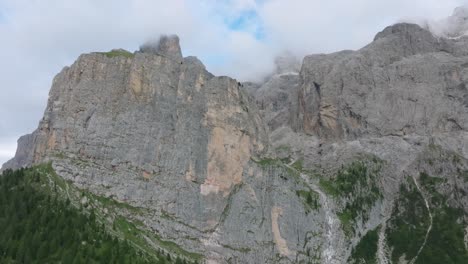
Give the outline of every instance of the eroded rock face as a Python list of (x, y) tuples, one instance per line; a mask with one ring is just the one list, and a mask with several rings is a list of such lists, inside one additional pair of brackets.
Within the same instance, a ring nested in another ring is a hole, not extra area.
[[(105, 54), (94, 53), (82, 55), (71, 67), (67, 67), (54, 79), (47, 108), (38, 128), (33, 134), (22, 138), (17, 157), (5, 166), (14, 168), (64, 157), (58, 163), (65, 171), (61, 173), (80, 184), (93, 187), (97, 192), (104, 192), (104, 186), (119, 199), (142, 205), (149, 205), (153, 201), (168, 206), (167, 212), (176, 215), (181, 212), (185, 222), (202, 229), (209, 229), (217, 224), (227, 197), (235, 186), (245, 181), (243, 173), (251, 157), (260, 154), (267, 145), (267, 136), (255, 108), (241, 90), (237, 81), (227, 77), (215, 77), (204, 69), (203, 64), (193, 57), (184, 59), (182, 63), (167, 54), (176, 51), (179, 55), (178, 38), (163, 38), (156, 53), (148, 52), (146, 48), (130, 57), (122, 56), (110, 57)], [(102, 169), (94, 168), (81, 177), (83, 170), (71, 164), (74, 159), (102, 165)], [(190, 189), (188, 196), (173, 193), (160, 199), (156, 191), (161, 188), (168, 192), (180, 185)], [(131, 174), (120, 178), (111, 177), (113, 169), (118, 170), (122, 168), (131, 169)], [(146, 191), (139, 189), (146, 180), (151, 188)], [(211, 203), (211, 207), (193, 207), (197, 202), (202, 204)], [(190, 199), (194, 204), (185, 204)], [(160, 181), (165, 187), (158, 186)]]
[(264, 83), (260, 84), (244, 83), (243, 88), (254, 98), (264, 122), (266, 123), (270, 131), (274, 131), (279, 128), (286, 126), (291, 126), (293, 110), (297, 108), (298, 87), (300, 79), (299, 74), (300, 66), (297, 58), (290, 54), (287, 53), (282, 56), (280, 56), (275, 59), (276, 69), (275, 73), (268, 77)]
[(276, 74), (293, 73), (297, 73), (300, 71), (301, 63), (297, 57), (289, 52), (283, 52), (283, 54), (275, 58), (276, 72)]
[(23, 136), (19, 138), (17, 143), (18, 145), (17, 150), (15, 154), (15, 158), (12, 159), (2, 165), (2, 171), (4, 168), (8, 168), (17, 169), (23, 167), (28, 166), (33, 163), (33, 155), (31, 154), (35, 146), (35, 141), (34, 143), (35, 138), (33, 134), (29, 134)]
[[(357, 247), (364, 234), (371, 230), (380, 230), (377, 243), (379, 263), (386, 263), (392, 257), (387, 253), (395, 246), (386, 240), (386, 234), (391, 234), (396, 227), (392, 226), (386, 229), (386, 223), (396, 217), (392, 212), (395, 200), (398, 196), (401, 186), (407, 184), (407, 179), (420, 181), (420, 174), (426, 171), (431, 175), (444, 175), (446, 184), (438, 187), (439, 192), (431, 193), (421, 181), (421, 190), (429, 197), (441, 195), (447, 197), (442, 191), (459, 189), (453, 180), (461, 182), (466, 168), (468, 109), (466, 102), (468, 91), (465, 87), (468, 81), (466, 37), (454, 38), (440, 38), (415, 24), (395, 24), (376, 35), (374, 42), (357, 51), (343, 51), (331, 54), (312, 55), (305, 57), (298, 77), (288, 74), (289, 83), (276, 74), (258, 86), (248, 85), (246, 90), (252, 94), (270, 131), (270, 142), (269, 155), (294, 161), (302, 160), (305, 171), (331, 176), (332, 183), (346, 181), (339, 177), (360, 170), (355, 168), (348, 170), (355, 160), (382, 160), (386, 165), (379, 165), (377, 180), (382, 199), (375, 199), (368, 208), (360, 212), (353, 211), (353, 200), (361, 201), (361, 210), (367, 206), (360, 200), (375, 196), (367, 178), (367, 188), (354, 182), (341, 185), (353, 184), (354, 192), (346, 193), (343, 189), (333, 200), (328, 214), (341, 219), (341, 227), (345, 233), (331, 231), (331, 242), (321, 241), (322, 250), (329, 243), (334, 246), (322, 252), (321, 263), (347, 263), (359, 260), (350, 249)], [(445, 167), (436, 172), (435, 160), (450, 159), (445, 156), (434, 157), (435, 150), (440, 148), (460, 156), (458, 163), (445, 162)], [(453, 208), (468, 214), (464, 195), (454, 198)], [(289, 252), (285, 246), (281, 236), (276, 235), (276, 244), (283, 253)], [(430, 160), (430, 167), (419, 166), (421, 159)], [(313, 179), (304, 181), (313, 189), (317, 188)], [(457, 221), (466, 227), (466, 217), (459, 217)], [(280, 210), (275, 208), (273, 216), (280, 215)], [(357, 214), (350, 219), (342, 220), (350, 214)], [(366, 164), (367, 170), (371, 170), (372, 165)], [(349, 177), (359, 178), (359, 173)], [(321, 220), (321, 225), (326, 225), (326, 221)], [(463, 190), (468, 187), (463, 182)]]
[(146, 43), (140, 47), (140, 51), (144, 53), (149, 53), (158, 54), (180, 62), (183, 58), (179, 42), (179, 37), (175, 35), (162, 35), (158, 41), (150, 41)]
[(296, 130), (326, 138), (351, 140), (364, 136), (378, 136), (416, 134), (421, 135), (466, 130), (467, 118), (466, 94), (468, 90), (465, 86), (468, 76), (466, 65), (468, 52), (456, 49), (458, 42), (435, 38), (430, 32), (412, 24), (398, 24), (387, 28), (377, 35), (374, 42), (356, 52), (346, 51), (328, 55), (314, 55), (305, 57), (301, 73), (301, 81), (299, 95), (299, 106), (297, 112)]
[[(468, 169), (468, 38), (437, 38), (427, 30), (412, 24), (397, 24), (381, 31), (372, 43), (360, 50), (306, 56), (299, 71), (296, 59), (286, 56), (277, 60), (277, 71), (262, 83), (241, 83), (228, 77), (214, 77), (196, 57), (182, 57), (177, 37), (164, 37), (158, 42), (143, 45), (134, 55), (123, 51), (85, 54), (55, 77), (44, 116), (35, 132), (20, 139), (16, 157), (2, 168), (15, 168), (51, 161), (58, 174), (82, 188), (145, 209), (145, 214), (132, 216), (165, 240), (173, 241), (188, 251), (203, 254), (206, 263), (348, 263), (361, 261), (354, 250), (366, 234), (378, 231), (376, 259), (382, 264), (394, 256), (389, 253), (395, 245), (387, 237), (400, 231), (395, 206), (404, 208), (400, 192), (413, 182), (420, 183), (420, 197), (446, 198), (448, 207), (465, 212), (455, 223), (466, 226), (468, 211), (466, 173)], [(433, 187), (421, 173), (440, 178), (441, 184)], [(446, 210), (434, 202), (428, 203), (434, 209)]]

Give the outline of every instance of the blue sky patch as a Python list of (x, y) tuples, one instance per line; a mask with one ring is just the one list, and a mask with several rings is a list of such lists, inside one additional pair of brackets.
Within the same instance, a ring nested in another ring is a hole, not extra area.
[(252, 22), (257, 22), (259, 19), (257, 13), (253, 10), (249, 11), (246, 11), (241, 14), (237, 18), (232, 21), (228, 21), (228, 26), (231, 30), (235, 30), (242, 31), (250, 27)]
[(254, 35), (256, 39), (261, 40), (265, 38), (265, 32), (262, 26), (261, 20), (255, 10), (248, 10), (250, 11), (245, 11), (241, 13), (238, 17), (232, 20), (225, 21), (225, 22), (230, 30), (248, 32)]

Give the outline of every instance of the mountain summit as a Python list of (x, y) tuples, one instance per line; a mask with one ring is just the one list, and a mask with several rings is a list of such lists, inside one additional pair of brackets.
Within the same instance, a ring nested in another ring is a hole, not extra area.
[(177, 60), (182, 60), (183, 58), (179, 42), (179, 37), (175, 35), (168, 35), (170, 36), (162, 35), (158, 41), (150, 41), (146, 43), (140, 47), (140, 52), (158, 54), (164, 56)]
[[(196, 57), (183, 58), (177, 36), (163, 36), (159, 41), (146, 43), (135, 53), (119, 50), (81, 55), (73, 65), (66, 67), (54, 78), (46, 110), (36, 131), (19, 139), (16, 156), (1, 169), (14, 169), (50, 162), (55, 172), (78, 188), (92, 194), (139, 210), (120, 210), (115, 213), (157, 237), (146, 245), (188, 259), (195, 257), (205, 263), (397, 263), (460, 263), (468, 258), (468, 37), (437, 37), (419, 25), (403, 23), (388, 27), (376, 35), (373, 42), (359, 50), (306, 56), (299, 68), (294, 58), (286, 56), (277, 60), (277, 71), (262, 83), (241, 83), (232, 78), (213, 76)], [(454, 12), (457, 19), (464, 16), (464, 9)]]

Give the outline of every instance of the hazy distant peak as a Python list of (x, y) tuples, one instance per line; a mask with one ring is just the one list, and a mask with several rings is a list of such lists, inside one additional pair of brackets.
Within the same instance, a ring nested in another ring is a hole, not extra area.
[(161, 35), (158, 40), (151, 40), (147, 42), (140, 47), (140, 52), (149, 53), (154, 53), (158, 54), (177, 60), (181, 60), (183, 59), (179, 41), (179, 37), (176, 35)]
[(460, 6), (455, 9), (452, 15), (446, 18), (439, 21), (433, 22), (428, 23), (427, 27), (436, 35), (443, 37), (451, 38), (455, 38), (467, 35), (468, 31), (468, 6)]
[(276, 69), (276, 73), (279, 74), (290, 72), (300, 72), (301, 62), (296, 56), (289, 52), (283, 52), (283, 53), (277, 56), (274, 61), (275, 63)]

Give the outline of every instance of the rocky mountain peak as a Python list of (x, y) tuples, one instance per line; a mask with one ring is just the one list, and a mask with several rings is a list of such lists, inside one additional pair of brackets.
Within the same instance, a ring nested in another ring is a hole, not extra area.
[(147, 42), (140, 47), (140, 52), (147, 53), (153, 53), (161, 55), (176, 60), (182, 60), (183, 58), (178, 35), (162, 35), (157, 41), (151, 40)]
[[(439, 38), (426, 28), (414, 24), (400, 23), (386, 28), (375, 36), (375, 41), (359, 50), (306, 56), (301, 64), (292, 54), (286, 53), (276, 58), (276, 70), (261, 84), (241, 83), (234, 79), (212, 75), (196, 57), (183, 58), (178, 37), (174, 35), (147, 42), (135, 53), (119, 50), (82, 55), (73, 65), (64, 68), (54, 79), (44, 117), (34, 132), (19, 139), (16, 157), (5, 164), (2, 169), (14, 169), (51, 162), (55, 172), (68, 183), (118, 205), (126, 203), (125, 210), (116, 210), (117, 216), (139, 223), (151, 247), (189, 259), (195, 255), (201, 263), (334, 263), (369, 263), (379, 259), (379, 263), (398, 263), (441, 263), (445, 261), (427, 261), (426, 249), (440, 248), (437, 240), (450, 241), (448, 252), (464, 260), (468, 253), (468, 226), (466, 218), (468, 214), (468, 98), (468, 38)], [(468, 12), (462, 8), (456, 10), (450, 19), (462, 25)], [(368, 262), (359, 252), (369, 243), (374, 250)], [(403, 245), (389, 237), (405, 237), (407, 233), (415, 237)], [(406, 248), (420, 249), (421, 254), (410, 252)], [(454, 228), (448, 231), (440, 230), (440, 226)], [(408, 229), (407, 219), (416, 229)], [(450, 219), (440, 218), (450, 214)]]
[(462, 6), (455, 8), (454, 13), (453, 11), (452, 17), (457, 17), (455, 18), (462, 19), (464, 21), (466, 21), (468, 18), (468, 6)]
[(296, 56), (289, 52), (285, 52), (280, 55), (276, 57), (274, 61), (275, 63), (276, 69), (276, 73), (279, 74), (291, 72), (295, 72), (296, 73), (300, 71), (301, 63), (299, 59)]
[(468, 28), (468, 6), (463, 6), (456, 8), (451, 16), (441, 22), (441, 26), (443, 31), (443, 34), (448, 37), (459, 37), (467, 34)]
[(383, 31), (380, 32), (375, 36), (374, 41), (393, 35), (401, 37), (418, 37), (422, 35), (423, 35), (427, 38), (431, 36), (430, 32), (424, 29), (418, 25), (417, 24), (407, 23), (398, 23), (391, 26), (386, 27)]

